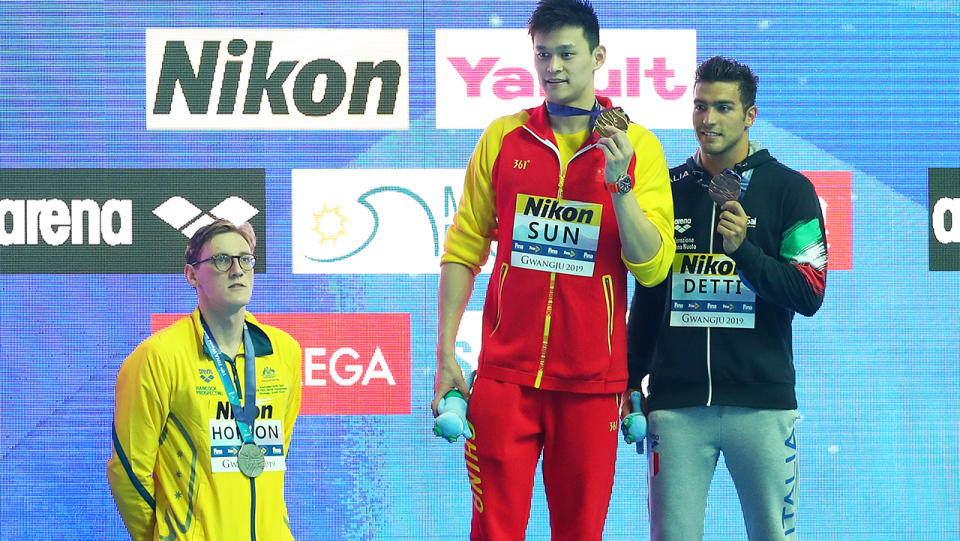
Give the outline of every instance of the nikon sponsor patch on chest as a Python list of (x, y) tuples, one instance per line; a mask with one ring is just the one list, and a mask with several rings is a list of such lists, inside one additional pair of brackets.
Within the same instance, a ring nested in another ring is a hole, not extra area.
[(674, 259), (671, 304), (671, 327), (706, 327), (755, 328), (756, 294), (742, 281), (737, 273), (735, 262), (726, 255), (719, 254), (677, 253)]
[[(212, 472), (216, 473), (229, 472), (239, 472), (237, 454), (243, 444), (242, 437), (234, 419), (209, 419), (209, 428)], [(264, 471), (285, 471), (285, 462), (282, 420), (257, 419), (253, 428), (254, 441), (264, 452)]]
[(600, 203), (569, 201), (546, 197), (518, 194), (513, 232), (511, 262), (516, 267), (581, 276), (593, 276), (600, 229), (602, 208)]

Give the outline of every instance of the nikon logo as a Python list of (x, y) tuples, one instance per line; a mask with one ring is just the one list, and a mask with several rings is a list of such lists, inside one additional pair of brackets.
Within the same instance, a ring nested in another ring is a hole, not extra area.
[(105, 201), (102, 206), (94, 200), (90, 199), (64, 201), (59, 199), (1, 199), (0, 204), (0, 246), (45, 244), (51, 246), (58, 246), (68, 243), (74, 245), (98, 245), (102, 243), (112, 246), (133, 244), (132, 220), (133, 201), (112, 199)]
[(587, 208), (561, 205), (556, 199), (541, 197), (531, 197), (527, 199), (523, 212), (524, 215), (533, 216), (554, 220), (575, 223), (588, 224), (594, 219), (594, 210)]
[(681, 259), (679, 273), (720, 275), (731, 276), (736, 273), (736, 266), (734, 262), (728, 258), (724, 257), (718, 257), (708, 254), (683, 254)]
[(932, 222), (932, 226), (935, 237), (940, 244), (960, 243), (960, 198), (951, 198), (943, 197), (936, 201), (933, 211)]
[(408, 128), (407, 30), (318, 30), (190, 29), (148, 29), (146, 33), (147, 129), (341, 130), (345, 129), (388, 130)]

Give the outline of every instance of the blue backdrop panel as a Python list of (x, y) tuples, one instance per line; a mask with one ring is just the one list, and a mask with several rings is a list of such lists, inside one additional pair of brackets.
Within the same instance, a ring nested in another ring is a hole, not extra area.
[[(234, 2), (4, 1), (0, 11), (0, 168), (13, 169), (239, 169), (263, 171), (262, 237), (267, 271), (257, 275), (252, 313), (401, 313), (410, 315), (410, 413), (401, 415), (303, 415), (298, 422), (288, 466), (286, 500), (297, 539), (465, 539), (469, 530), (471, 496), (460, 447), (432, 437), (429, 407), (435, 361), (437, 272), (294, 274), (292, 171), (306, 169), (463, 169), (481, 130), (436, 128), (436, 30), (523, 28), (534, 2), (349, 1), (320, 2)], [(760, 77), (758, 122), (749, 134), (783, 162), (800, 171), (844, 171), (851, 175), (851, 269), (830, 271), (825, 305), (815, 317), (796, 319), (794, 337), (801, 421), (797, 426), (801, 461), (799, 529), (804, 539), (948, 539), (960, 535), (960, 397), (960, 261), (949, 271), (930, 271), (930, 168), (960, 169), (960, 10), (955, 2), (645, 2), (596, 1), (602, 28), (696, 30), (697, 62), (719, 53), (748, 63)], [(49, 258), (59, 247), (36, 241), (37, 265), (24, 264), (31, 252), (0, 244), (0, 536), (4, 539), (122, 539), (127, 537), (106, 483), (116, 372), (126, 355), (149, 334), (151, 314), (190, 312), (197, 299), (176, 268), (158, 269), (153, 245), (166, 245), (187, 224), (134, 237), (136, 270), (118, 274), (107, 256), (99, 273), (71, 272), (71, 257)], [(341, 30), (388, 29), (407, 31), (408, 128), (391, 130), (313, 129), (148, 129), (148, 102), (158, 83), (148, 77), (147, 29)], [(623, 444), (605, 534), (606, 539), (647, 539), (645, 459)], [(706, 519), (707, 540), (745, 539), (736, 492), (721, 464), (711, 490)], [(697, 148), (692, 129), (656, 129), (670, 164), (679, 164)], [(165, 180), (170, 197), (179, 194), (197, 207), (183, 214), (190, 221), (214, 212), (215, 201), (199, 202), (195, 179)], [(539, 475), (527, 538), (549, 539), (549, 521)], [(41, 193), (5, 174), (0, 200), (56, 198), (55, 187)], [(4, 210), (1, 237), (10, 239), (19, 215)], [(480, 279), (468, 310), (480, 311), (487, 281)], [(960, 229), (959, 210), (942, 227)], [(124, 227), (119, 215), (105, 222), (116, 230)], [(960, 199), (960, 186), (954, 185), (940, 188)], [(153, 208), (136, 208), (133, 215), (149, 217)]]

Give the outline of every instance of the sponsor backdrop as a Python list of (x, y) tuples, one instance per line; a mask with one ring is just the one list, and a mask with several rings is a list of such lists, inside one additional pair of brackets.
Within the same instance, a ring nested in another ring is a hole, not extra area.
[[(123, 539), (125, 534), (106, 484), (115, 377), (123, 358), (154, 329), (193, 309), (196, 297), (181, 275), (183, 245), (191, 231), (217, 217), (250, 220), (260, 239), (253, 312), (292, 333), (304, 347), (303, 409), (289, 456), (286, 499), (297, 539), (465, 539), (472, 501), (461, 449), (430, 434), (439, 252), (461, 192), (462, 170), (482, 129), (492, 118), (541, 101), (524, 26), (533, 1), (255, 2), (29, 1), (0, 5), (0, 370), (0, 536), (4, 539)], [(804, 539), (947, 539), (960, 534), (960, 445), (960, 155), (960, 21), (956, 2), (596, 2), (610, 59), (597, 74), (597, 86), (661, 138), (669, 164), (681, 163), (697, 145), (689, 125), (694, 67), (717, 52), (748, 62), (760, 76), (759, 118), (750, 135), (816, 183), (825, 211), (831, 255), (826, 302), (815, 318), (795, 320), (801, 471), (799, 529)], [(646, 539), (646, 463), (622, 444), (605, 538)], [(744, 539), (736, 493), (722, 465), (712, 487), (706, 519), (707, 539)], [(464, 367), (476, 364), (485, 276), (480, 279), (456, 344)], [(539, 478), (527, 538), (548, 539), (548, 518)]]

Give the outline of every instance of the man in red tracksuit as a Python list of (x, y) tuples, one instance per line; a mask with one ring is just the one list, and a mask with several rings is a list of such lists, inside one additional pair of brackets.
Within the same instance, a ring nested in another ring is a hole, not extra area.
[[(495, 120), (483, 134), (467, 167), (463, 197), (445, 242), (439, 289), (438, 365), (433, 406), (452, 388), (470, 399), (468, 417), (474, 438), (467, 440), (465, 452), (473, 499), (472, 539), (523, 539), (529, 514), (534, 475), (541, 452), (553, 539), (600, 540), (612, 488), (621, 397), (627, 382), (625, 323), (627, 269), (647, 288), (664, 280), (674, 255), (672, 202), (666, 163), (657, 137), (634, 123), (594, 134), (592, 130), (597, 113), (612, 106), (609, 100), (594, 94), (593, 73), (604, 64), (606, 50), (599, 43), (599, 26), (591, 5), (583, 0), (542, 0), (529, 21), (538, 77), (547, 97), (544, 105)], [(457, 329), (473, 288), (475, 276), (487, 258), (491, 240), (498, 241), (496, 264), (486, 291), (478, 375), (471, 394), (453, 354)]]

